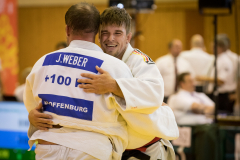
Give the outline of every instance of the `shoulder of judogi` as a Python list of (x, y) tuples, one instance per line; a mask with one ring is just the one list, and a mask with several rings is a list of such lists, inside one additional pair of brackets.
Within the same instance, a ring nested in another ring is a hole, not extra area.
[(53, 54), (59, 52), (66, 52), (66, 49), (59, 49), (61, 50), (54, 51), (46, 54), (39, 59), (34, 65), (32, 71), (37, 68), (43, 65), (44, 61), (46, 57), (47, 56), (51, 54)]
[(149, 56), (138, 49), (134, 49), (130, 55), (128, 59), (128, 61), (134, 61), (132, 60), (137, 61), (140, 63), (146, 64), (148, 65), (155, 64), (154, 62)]
[(42, 66), (45, 59), (46, 55), (45, 55), (39, 59), (34, 65), (31, 72), (33, 72), (38, 68)]
[(151, 77), (155, 75), (155, 77), (160, 77), (162, 78), (158, 69), (154, 62), (150, 57), (139, 50), (138, 49), (134, 49), (127, 60), (126, 63), (130, 69), (135, 78), (135, 76), (140, 76), (140, 74), (142, 78), (143, 74), (145, 76), (151, 76)]
[(40, 70), (43, 65), (45, 59), (47, 55), (53, 54), (54, 53), (58, 51), (53, 51), (55, 52), (51, 52), (43, 56), (39, 59), (37, 61), (34, 65), (30, 73), (27, 78), (27, 79), (31, 81), (32, 80), (34, 79), (31, 79), (35, 77), (33, 76)]
[(46, 57), (47, 56), (51, 54), (53, 54), (59, 52), (66, 52), (69, 50), (65, 48), (63, 49), (57, 50), (46, 54), (39, 59), (34, 65), (32, 71), (38, 67), (42, 66), (44, 61)]

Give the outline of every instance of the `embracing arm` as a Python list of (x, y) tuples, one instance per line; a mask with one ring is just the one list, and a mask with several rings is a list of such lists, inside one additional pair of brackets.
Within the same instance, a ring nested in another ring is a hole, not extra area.
[(35, 78), (34, 71), (37, 67), (38, 61), (33, 68), (31, 73), (29, 75), (26, 80), (26, 84), (24, 89), (23, 100), (26, 108), (29, 113), (28, 117), (30, 124), (30, 130), (32, 129), (37, 130), (35, 129), (46, 130), (49, 128), (51, 128), (51, 125), (49, 125), (53, 122), (50, 119), (52, 118), (51, 115), (41, 113), (42, 109), (42, 104), (35, 100), (37, 99), (35, 99), (32, 91), (34, 79)]
[(138, 113), (131, 111), (124, 111), (119, 107), (121, 106), (117, 107), (117, 108), (120, 113), (126, 121), (129, 127), (141, 135), (157, 137), (163, 138), (169, 140), (177, 139), (179, 135), (179, 133), (177, 125), (174, 114), (170, 107), (166, 104), (165, 103), (157, 109), (154, 113), (150, 114), (146, 114)]
[(41, 112), (42, 108), (42, 104), (41, 102), (38, 106), (30, 111), (28, 117), (30, 123), (38, 129), (41, 130), (49, 130), (47, 129), (52, 128), (52, 125), (51, 124), (53, 123), (51, 119), (52, 119), (52, 116)]
[(37, 104), (34, 99), (30, 86), (28, 81), (27, 80), (24, 94), (24, 103), (29, 113), (28, 117), (30, 124), (37, 128), (37, 129), (42, 130), (48, 130), (48, 128), (52, 128), (52, 124), (51, 126), (52, 121), (50, 119), (52, 118), (51, 115), (45, 114), (46, 113), (41, 113), (42, 109), (42, 104)]
[(84, 91), (88, 93), (94, 93), (99, 94), (112, 93), (122, 98), (124, 98), (123, 94), (120, 88), (115, 79), (112, 78), (110, 74), (97, 66), (96, 67), (97, 71), (101, 74), (100, 75), (96, 75), (87, 73), (82, 73), (81, 76), (89, 78), (90, 79), (79, 79), (78, 82), (81, 83), (85, 83), (78, 86), (81, 88), (83, 88)]
[(138, 57), (133, 57), (132, 64), (128, 65), (129, 66), (134, 78), (127, 78), (113, 79), (109, 74), (109, 73), (97, 67), (96, 68), (102, 75), (96, 75), (85, 73), (80, 75), (89, 79), (79, 79), (78, 82), (81, 83), (86, 83), (84, 84), (80, 84), (79, 87), (84, 89), (85, 92), (100, 94), (108, 93), (111, 92), (120, 97), (124, 98), (127, 104), (121, 109), (126, 110), (133, 110), (136, 112), (149, 114), (154, 112), (156, 109), (162, 105), (164, 94), (164, 85), (163, 80), (158, 69), (155, 64), (148, 64)]
[(116, 79), (117, 82), (123, 93), (126, 103), (126, 109), (124, 110), (131, 110), (136, 112), (150, 114), (148, 113), (153, 113), (156, 109), (162, 105), (164, 94), (164, 83), (161, 75), (158, 69), (155, 64), (151, 63), (146, 63), (142, 58), (137, 55), (131, 55), (127, 63), (132, 73), (134, 78), (124, 78)]

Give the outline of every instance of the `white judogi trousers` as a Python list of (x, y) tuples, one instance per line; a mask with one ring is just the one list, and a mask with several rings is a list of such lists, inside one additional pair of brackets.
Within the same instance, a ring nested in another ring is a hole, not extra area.
[(36, 154), (35, 159), (38, 160), (98, 160), (98, 159), (86, 153), (79, 150), (72, 149), (64, 146), (58, 145), (44, 145), (38, 144), (36, 147), (35, 152)]

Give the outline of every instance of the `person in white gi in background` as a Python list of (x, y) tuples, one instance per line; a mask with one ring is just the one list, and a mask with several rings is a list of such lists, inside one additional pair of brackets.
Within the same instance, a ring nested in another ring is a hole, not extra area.
[[(113, 159), (120, 160), (123, 152), (127, 146), (128, 142), (128, 136), (125, 122), (117, 110), (117, 107), (121, 108), (115, 100), (115, 96), (111, 93), (100, 95), (90, 93), (86, 93), (79, 89), (77, 79), (81, 78), (80, 73), (92, 73), (97, 74), (96, 66), (102, 67), (105, 70), (114, 78), (132, 78), (132, 74), (126, 64), (116, 58), (105, 54), (95, 43), (95, 37), (98, 31), (100, 19), (100, 15), (98, 10), (94, 6), (87, 3), (80, 3), (70, 7), (66, 13), (65, 17), (66, 27), (66, 34), (69, 47), (50, 53), (44, 56), (37, 61), (27, 79), (24, 94), (24, 103), (29, 113), (42, 101), (44, 113), (50, 114), (53, 118), (52, 128), (47, 131), (39, 130), (30, 124), (28, 135), (30, 139), (29, 142), (31, 148), (35, 141), (39, 142), (35, 150), (36, 156), (36, 160), (54, 159), (59, 160), (64, 160), (68, 159), (75, 160), (83, 160), (94, 159), (109, 160)], [(123, 110), (127, 109), (123, 105)]]
[[(156, 66), (151, 58), (137, 49), (133, 49), (130, 44), (131, 34), (130, 30), (131, 26), (131, 18), (125, 9), (121, 9), (116, 7), (110, 7), (101, 14), (99, 36), (101, 47), (106, 53), (122, 60), (128, 65), (133, 75), (134, 79), (116, 79), (117, 84), (120, 88), (120, 91), (125, 99), (127, 107), (132, 104), (133, 106), (146, 108), (146, 110), (151, 113), (150, 105), (158, 105), (157, 100), (163, 97), (162, 93), (160, 93), (158, 88), (164, 88), (159, 84), (162, 84), (162, 78)], [(162, 106), (150, 116), (131, 112), (128, 113), (120, 111), (123, 117), (128, 122), (129, 142), (127, 149), (131, 149), (124, 152), (122, 159), (138, 159), (145, 160), (149, 159), (153, 160), (160, 159), (175, 159), (175, 155), (172, 146), (170, 142), (159, 138), (165, 138), (169, 140), (174, 139), (178, 137), (178, 132), (174, 123), (174, 116), (171, 120), (169, 117), (171, 112), (167, 106)], [(79, 79), (78, 82), (87, 83), (79, 85), (82, 88), (87, 92), (101, 94), (111, 92), (111, 86), (107, 86), (107, 81), (113, 77), (105, 77), (105, 71), (99, 70), (102, 75), (98, 75), (82, 74), (83, 77), (91, 78), (93, 80), (87, 79)], [(144, 130), (140, 130), (137, 126), (141, 126), (145, 128)], [(162, 129), (168, 125), (169, 130)], [(168, 123), (165, 123), (166, 118), (170, 120)], [(162, 128), (160, 133), (157, 128)], [(150, 117), (150, 120), (146, 119)]]
[(177, 75), (182, 73), (185, 72), (189, 72), (193, 75), (194, 75), (194, 71), (193, 71), (191, 66), (186, 60), (179, 56), (182, 50), (182, 43), (180, 40), (176, 39), (173, 40), (168, 44), (169, 52), (168, 54), (161, 57), (156, 60), (156, 64), (162, 76), (165, 83), (164, 84), (164, 102), (167, 102), (169, 96), (175, 93), (177, 90), (178, 85), (177, 84)]
[[(204, 40), (202, 36), (198, 34), (194, 35), (193, 35), (191, 39), (191, 50), (187, 51), (184, 51), (180, 53), (180, 57), (181, 57), (188, 61), (194, 72), (196, 77), (199, 76), (207, 76), (207, 74), (212, 64), (213, 60), (213, 56), (204, 51), (205, 47), (204, 42)], [(203, 92), (204, 84), (201, 82), (196, 82), (196, 91), (201, 92)]]
[(181, 74), (178, 77), (179, 90), (177, 93), (170, 96), (168, 102), (169, 106), (172, 108), (176, 118), (178, 125), (194, 125), (210, 123), (212, 122), (212, 119), (211, 119), (205, 116), (208, 114), (212, 114), (214, 112), (214, 108), (215, 104), (214, 103), (208, 96), (203, 93), (195, 92), (194, 80), (190, 73), (186, 72)]
[[(147, 149), (146, 154), (151, 155), (151, 159), (154, 160), (158, 157), (164, 159), (169, 153), (168, 159), (174, 159), (174, 155), (171, 144), (167, 141), (163, 140), (159, 144), (157, 136), (171, 140), (178, 138), (178, 131), (174, 116), (171, 110), (168, 106), (161, 106), (161, 100), (163, 98), (163, 85), (162, 78), (153, 62), (149, 57), (138, 50), (134, 50), (130, 45), (129, 42), (131, 38), (130, 25), (131, 18), (125, 10), (114, 7), (105, 10), (101, 16), (101, 21), (104, 25), (101, 25), (101, 29), (104, 26), (104, 30), (100, 29), (100, 37), (102, 48), (105, 41), (102, 40), (103, 37), (101, 33), (103, 31), (113, 37), (117, 52), (112, 53), (106, 50), (107, 53), (123, 60), (130, 68), (135, 79), (123, 78), (115, 80), (120, 88), (117, 94), (126, 99), (126, 108), (131, 108), (136, 112), (126, 112), (120, 109), (119, 111), (131, 127), (127, 126), (130, 133), (130, 138), (128, 147), (132, 149), (140, 147), (150, 142), (153, 145)], [(87, 92), (91, 92), (100, 94), (112, 92), (116, 94), (111, 90), (117, 86), (111, 86), (108, 82), (115, 81), (107, 72), (101, 69), (97, 69), (102, 74), (98, 76), (89, 74), (83, 74), (81, 75), (92, 79), (93, 80), (79, 80), (77, 81), (89, 84), (83, 85), (79, 85)], [(39, 119), (38, 124), (33, 121), (37, 121), (34, 117), (31, 121), (37, 125), (42, 122)], [(111, 14), (115, 15), (108, 20), (113, 22), (109, 24), (105, 20), (112, 16)], [(162, 144), (170, 147), (166, 152)], [(52, 127), (49, 125), (43, 124), (42, 127)], [(42, 114), (42, 117), (47, 117), (47, 115)], [(156, 106), (160, 106), (156, 112)], [(123, 103), (120, 100), (119, 103)], [(45, 123), (49, 123), (46, 120)], [(154, 109), (151, 108), (152, 105)], [(160, 93), (159, 90), (162, 90)], [(149, 113), (153, 114), (148, 115)], [(36, 112), (36, 114), (40, 114)]]

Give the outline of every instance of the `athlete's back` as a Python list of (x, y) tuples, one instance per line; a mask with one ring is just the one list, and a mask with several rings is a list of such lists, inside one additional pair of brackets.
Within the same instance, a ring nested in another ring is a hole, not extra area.
[[(102, 52), (100, 48), (86, 49), (78, 47), (79, 41), (72, 41), (69, 47), (48, 54), (39, 59), (34, 66), (31, 72), (27, 78), (24, 97), (24, 102), (26, 107), (29, 112), (36, 107), (41, 100), (42, 102), (44, 112), (52, 115), (54, 125), (58, 124), (64, 127), (100, 133), (104, 135), (117, 136), (124, 141), (124, 147), (127, 142), (127, 136), (126, 125), (124, 121), (119, 122), (119, 113), (116, 108), (117, 103), (112, 93), (101, 95), (90, 93), (86, 93), (78, 87), (77, 79), (81, 78), (81, 73), (92, 73), (99, 74), (95, 67), (98, 66), (109, 73), (114, 78), (130, 78), (133, 76), (125, 63), (117, 59)], [(30, 130), (29, 136), (31, 137), (34, 132)], [(81, 45), (83, 43), (90, 43), (81, 41)]]

